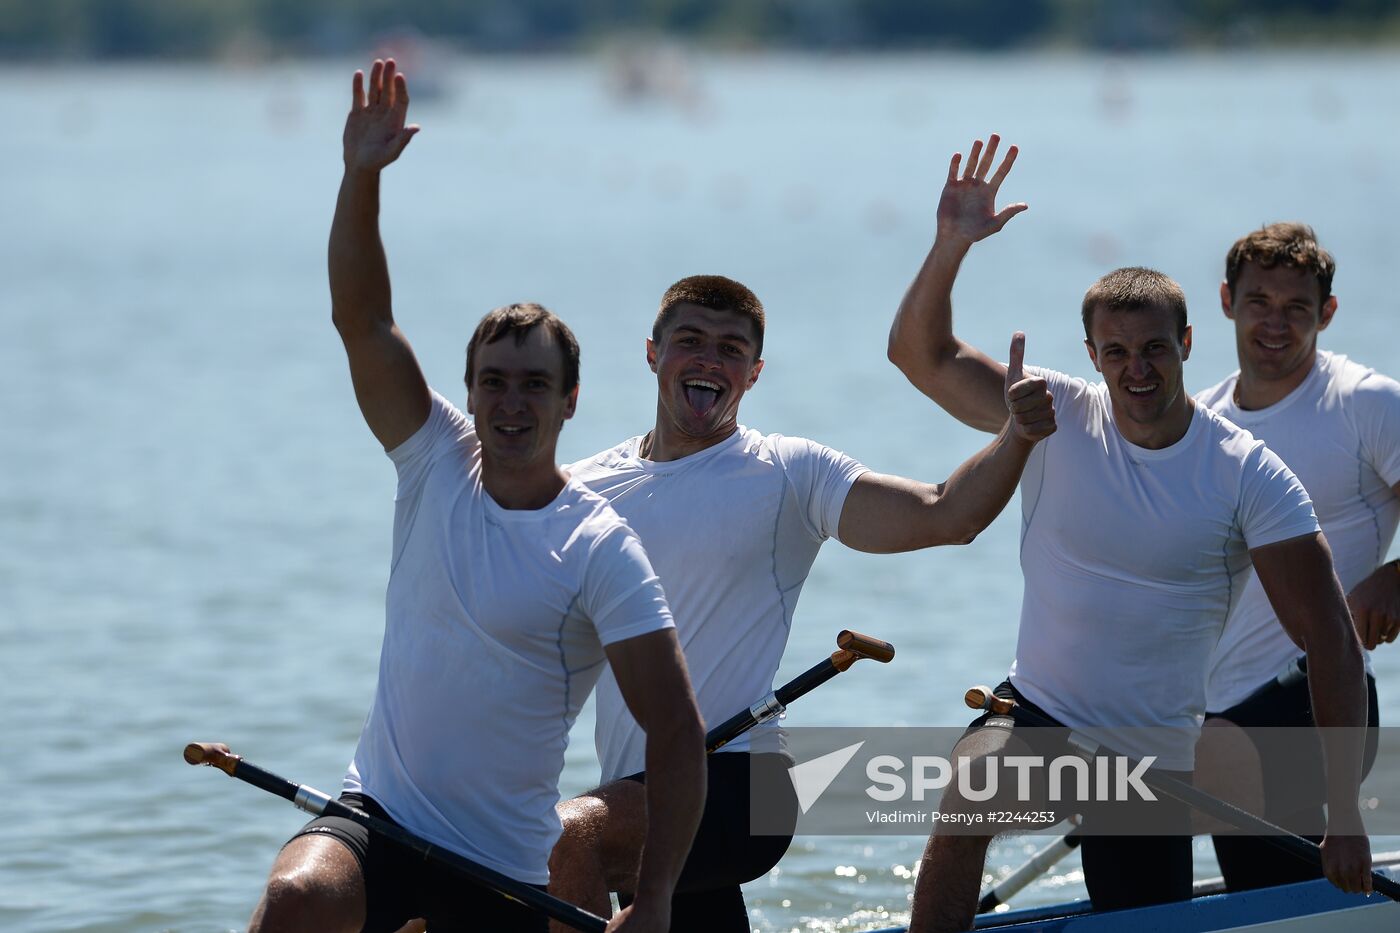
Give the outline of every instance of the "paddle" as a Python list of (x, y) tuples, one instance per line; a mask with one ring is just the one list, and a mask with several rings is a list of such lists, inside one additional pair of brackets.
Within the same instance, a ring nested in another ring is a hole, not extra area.
[[(1148, 769), (1142, 774), (1142, 781), (1152, 789), (1200, 811), (1248, 832), (1314, 866), (1322, 867), (1321, 852), (1317, 844), (1287, 831), (1267, 821), (1176, 778)], [(1045, 716), (1021, 706), (1014, 701), (995, 696), (989, 687), (979, 686), (967, 690), (964, 701), (971, 709), (989, 711), (999, 715), (1010, 715), (1029, 726), (1060, 728), (1064, 727)], [(1373, 871), (1371, 877), (1373, 889), (1393, 900), (1400, 901), (1400, 883)], [(1085, 739), (1099, 757), (1124, 758), (1129, 769), (1135, 771), (1140, 762)]]
[[(190, 743), (184, 750), (185, 761), (192, 765), (209, 765), (247, 783), (288, 800), (313, 815), (330, 815), (351, 819), (431, 860), (456, 870), (486, 888), (539, 911), (577, 930), (601, 933), (607, 927), (604, 919), (431, 843), (398, 826), (348, 806), (307, 785), (299, 785), (243, 760), (221, 743)], [(706, 740), (707, 753), (715, 751), (754, 726), (781, 714), (789, 703), (837, 675), (864, 657), (887, 663), (896, 653), (889, 643), (858, 633), (844, 630), (837, 635), (837, 652), (708, 733)]]
[(1034, 879), (1047, 871), (1077, 847), (1082, 839), (1078, 826), (1064, 835), (1055, 839), (1036, 853), (1026, 862), (981, 897), (977, 907), (977, 914), (987, 913), (1004, 903), (1027, 886)]
[(858, 660), (867, 658), (886, 664), (895, 656), (895, 648), (887, 642), (853, 631), (844, 630), (837, 634), (838, 649), (829, 657), (710, 731), (706, 737), (706, 751), (714, 752), (753, 727), (781, 715), (789, 703), (846, 670)]
[(510, 878), (451, 851), (437, 846), (396, 825), (346, 805), (307, 785), (299, 785), (247, 762), (220, 743), (190, 743), (184, 750), (185, 761), (192, 765), (208, 765), (223, 771), (231, 776), (290, 801), (299, 808), (316, 815), (330, 815), (354, 820), (372, 831), (396, 842), (429, 861), (436, 862), (463, 874), (479, 885), (536, 910), (575, 929), (589, 933), (603, 933), (608, 925), (606, 920), (528, 885)]

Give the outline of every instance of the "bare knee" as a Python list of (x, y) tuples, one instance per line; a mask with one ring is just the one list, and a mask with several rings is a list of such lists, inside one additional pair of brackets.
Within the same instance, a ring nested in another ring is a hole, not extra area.
[(619, 781), (557, 805), (556, 809), (562, 824), (562, 833), (551, 854), (550, 875), (567, 878), (586, 873), (603, 875), (609, 890), (628, 890), (636, 874), (647, 825), (644, 785), (629, 781)]
[(593, 860), (601, 859), (602, 840), (608, 816), (608, 808), (604, 802), (595, 798), (584, 796), (561, 802), (556, 808), (562, 827), (562, 832), (551, 854), (549, 867), (552, 874), (568, 870), (569, 865), (581, 858)]
[(250, 933), (274, 933), (312, 928), (329, 931), (355, 931), (363, 926), (365, 911), (365, 887), (358, 860), (341, 842), (325, 837), (304, 836), (296, 838), (284, 848), (275, 862), (262, 898), (250, 923)]

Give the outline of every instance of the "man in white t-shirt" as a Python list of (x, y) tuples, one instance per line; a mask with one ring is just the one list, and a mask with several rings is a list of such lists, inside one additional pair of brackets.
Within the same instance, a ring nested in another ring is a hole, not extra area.
[[(391, 61), (374, 63), (367, 90), (358, 71), (344, 137), (345, 170), (328, 247), (333, 319), (344, 344), (361, 413), (399, 473), (385, 627), (376, 694), (343, 785), (342, 800), (523, 883), (543, 887), (559, 823), (555, 810), (569, 727), (607, 661), (628, 705), (647, 729), (646, 764), (662, 778), (649, 787), (646, 845), (634, 908), (614, 919), (609, 929), (668, 930), (671, 893), (692, 839), (704, 794), (703, 731), (663, 592), (636, 536), (604, 500), (569, 478), (554, 462), (558, 434), (577, 402), (578, 345), (562, 321), (538, 305), (511, 305), (486, 315), (467, 346), (468, 418), (428, 387), (411, 348), (393, 320), (388, 270), (378, 232), (379, 177), (418, 130), (405, 124), (407, 85)], [(420, 917), (436, 930), (545, 930), (540, 914), (425, 863), (420, 857), (346, 819), (324, 816), (309, 823), (280, 852), (251, 925), (254, 930), (393, 931)]]
[[(1223, 310), (1235, 327), (1239, 370), (1195, 399), (1254, 435), (1280, 456), (1308, 490), (1364, 647), (1393, 642), (1400, 631), (1400, 561), (1384, 562), (1400, 519), (1400, 383), (1349, 359), (1317, 348), (1317, 335), (1330, 324), (1339, 304), (1331, 289), (1336, 264), (1307, 225), (1277, 222), (1240, 238), (1229, 251), (1220, 294)], [(1281, 628), (1257, 576), (1248, 578), (1211, 658), (1206, 694), (1207, 728), (1202, 738), (1203, 763), (1215, 748), (1230, 751), (1230, 778), (1261, 782), (1267, 818), (1296, 832), (1315, 836), (1325, 823), (1320, 792), (1324, 765), (1306, 731), (1315, 725), (1307, 683), (1299, 670), (1301, 650)], [(1319, 877), (1318, 870), (1255, 838), (1220, 835), (1213, 840), (1228, 888), (1240, 890)], [(1244, 774), (1235, 753), (1252, 745), (1261, 765)], [(1378, 725), (1375, 679), (1368, 673), (1368, 723)], [(1232, 725), (1251, 730), (1245, 738)], [(1375, 750), (1368, 742), (1368, 767)]]
[[(1014, 365), (1002, 384), (1003, 414), (1009, 402), (1017, 410), (993, 443), (962, 465), (940, 486), (875, 473), (843, 454), (806, 439), (763, 433), (738, 424), (739, 403), (763, 370), (764, 308), (751, 290), (729, 278), (709, 275), (684, 278), (666, 291), (645, 350), (658, 390), (654, 428), (568, 468), (578, 480), (605, 497), (639, 534), (666, 589), (704, 719), (712, 728), (771, 691), (803, 585), (822, 542), (831, 537), (866, 552), (894, 552), (969, 541), (1003, 510), (1034, 443), (1054, 430), (1054, 410), (1043, 381), (1019, 375), (1024, 336), (1013, 337)], [(754, 745), (750, 734), (709, 756), (709, 792), (702, 823), (676, 892), (673, 930), (748, 930), (750, 926), (739, 884), (765, 874), (786, 850), (791, 836), (749, 836), (751, 791), (766, 809), (796, 809), (786, 754)], [(605, 786), (560, 806), (566, 828), (552, 861), (554, 893), (594, 909), (605, 909), (609, 889), (630, 894), (644, 811), (641, 730), (622, 704), (617, 683), (605, 675), (599, 684), (596, 738)]]
[[(1025, 589), (1015, 659), (1002, 692), (1135, 758), (1152, 756), (1163, 770), (1189, 772), (1205, 696), (1205, 666), (1250, 561), (1290, 635), (1307, 644), (1320, 724), (1354, 726), (1364, 722), (1363, 666), (1347, 608), (1306, 494), (1279, 459), (1246, 433), (1193, 402), (1183, 389), (1182, 369), (1191, 347), (1184, 295), (1169, 277), (1135, 267), (1110, 273), (1089, 289), (1082, 306), (1087, 352), (1103, 380), (1098, 384), (1043, 370), (1056, 399), (1058, 432), (1033, 452), (1022, 479), (1022, 565)], [(999, 231), (1025, 204), (995, 210), (995, 194), (1015, 161), (1015, 147), (990, 177), (999, 138), (973, 146), (964, 172), (955, 154), (938, 208), (936, 241), (898, 311), (890, 337), (890, 357), (915, 385), (965, 424), (999, 431), (1005, 419), (997, 390), (1006, 368), (953, 334), (951, 292), (959, 266), (973, 243)], [(1081, 846), (1089, 895), (1100, 910), (1190, 897), (1191, 856), (1189, 835), (1115, 836), (1111, 813), (1097, 813)], [(928, 843), (916, 886), (910, 930), (925, 933), (970, 927), (990, 835), (963, 834), (940, 826)], [(1357, 805), (1360, 746), (1332, 749), (1332, 822), (1322, 848), (1328, 877), (1348, 891), (1369, 888), (1370, 857)], [(1013, 741), (1010, 719), (983, 716), (956, 749), (974, 776)], [(944, 808), (971, 805), (950, 790)]]

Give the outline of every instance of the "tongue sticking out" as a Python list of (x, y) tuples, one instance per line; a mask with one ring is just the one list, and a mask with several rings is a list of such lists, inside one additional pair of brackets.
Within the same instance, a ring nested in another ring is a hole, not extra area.
[(697, 386), (685, 386), (684, 390), (687, 401), (692, 409), (697, 415), (704, 416), (714, 407), (720, 394), (716, 391), (708, 388)]

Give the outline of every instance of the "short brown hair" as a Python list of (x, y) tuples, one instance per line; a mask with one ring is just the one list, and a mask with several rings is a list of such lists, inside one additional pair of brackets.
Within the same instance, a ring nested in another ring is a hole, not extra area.
[(1255, 263), (1266, 270), (1281, 265), (1300, 270), (1317, 278), (1321, 300), (1325, 301), (1331, 294), (1332, 282), (1335, 272), (1335, 261), (1332, 255), (1320, 246), (1311, 226), (1296, 222), (1280, 222), (1267, 225), (1237, 240), (1230, 249), (1226, 259), (1226, 281), (1228, 290), (1233, 298), (1238, 280), (1246, 263)]
[(528, 333), (538, 326), (544, 327), (560, 347), (563, 366), (563, 381), (562, 394), (568, 394), (578, 385), (580, 354), (579, 345), (573, 333), (557, 315), (537, 303), (517, 303), (494, 309), (482, 318), (469, 342), (466, 353), (466, 385), (471, 389), (477, 348), (513, 334), (517, 345), (523, 342)]
[(765, 316), (762, 304), (751, 290), (737, 281), (718, 275), (695, 275), (681, 279), (669, 287), (663, 296), (658, 314), (654, 322), (652, 338), (654, 342), (660, 343), (662, 333), (677, 306), (684, 304), (691, 304), (715, 310), (735, 313), (747, 318), (753, 323), (756, 336), (755, 359), (761, 357), (765, 326)]
[(1092, 321), (1097, 310), (1114, 311), (1131, 311), (1149, 309), (1161, 309), (1172, 313), (1176, 319), (1178, 340), (1184, 340), (1188, 324), (1185, 294), (1179, 284), (1161, 272), (1143, 267), (1125, 267), (1113, 271), (1102, 277), (1086, 292), (1082, 306), (1082, 315), (1086, 338), (1092, 343)]

